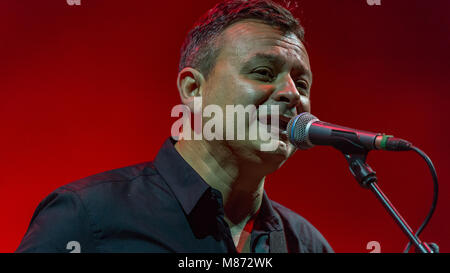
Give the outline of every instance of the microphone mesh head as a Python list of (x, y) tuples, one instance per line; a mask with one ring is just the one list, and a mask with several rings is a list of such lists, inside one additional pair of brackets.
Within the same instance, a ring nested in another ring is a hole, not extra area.
[(309, 124), (319, 120), (318, 118), (311, 114), (307, 112), (303, 112), (290, 120), (287, 127), (287, 131), (289, 140), (293, 145), (299, 149), (305, 150), (313, 147), (314, 145), (309, 141), (307, 129)]

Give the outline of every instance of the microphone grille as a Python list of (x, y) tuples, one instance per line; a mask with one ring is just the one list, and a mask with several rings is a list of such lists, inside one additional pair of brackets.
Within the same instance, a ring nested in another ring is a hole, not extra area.
[(305, 150), (313, 147), (314, 145), (309, 141), (307, 129), (308, 129), (308, 124), (313, 123), (311, 122), (319, 121), (319, 119), (313, 115), (307, 112), (303, 112), (290, 120), (287, 127), (288, 139), (293, 145), (299, 149)]

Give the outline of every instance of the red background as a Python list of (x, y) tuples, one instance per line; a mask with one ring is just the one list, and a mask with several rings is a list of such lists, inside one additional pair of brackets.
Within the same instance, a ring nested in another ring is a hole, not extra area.
[[(151, 160), (168, 135), (174, 119), (170, 118), (170, 110), (179, 100), (175, 84), (180, 47), (186, 33), (197, 18), (217, 1), (119, 1), (81, 0), (81, 6), (68, 6), (65, 0), (39, 1), (0, 1), (0, 217), (0, 252), (11, 252), (15, 250), (26, 230), (34, 209), (42, 199), (57, 187), (98, 172)], [(384, 132), (408, 139), (426, 152), (434, 161), (440, 180), (440, 199), (435, 215), (421, 239), (439, 243), (442, 252), (450, 252), (449, 221), (447, 217), (450, 206), (449, 163), (450, 47), (449, 1), (381, 0), (381, 6), (369, 6), (365, 0), (305, 0), (297, 2), (299, 7), (295, 12), (306, 28), (306, 39), (314, 76), (312, 92), (312, 112), (322, 120), (361, 129)], [(337, 252), (369, 252), (365, 245), (370, 241), (380, 241), (382, 252), (401, 252), (407, 240), (370, 191), (362, 189), (353, 178), (342, 155), (329, 147), (318, 147), (305, 152), (299, 152), (279, 171), (268, 178), (266, 188), (270, 197), (305, 216), (323, 233)], [(413, 228), (417, 228), (427, 214), (432, 198), (432, 180), (424, 161), (414, 153), (371, 152), (367, 162), (377, 171), (381, 187)]]

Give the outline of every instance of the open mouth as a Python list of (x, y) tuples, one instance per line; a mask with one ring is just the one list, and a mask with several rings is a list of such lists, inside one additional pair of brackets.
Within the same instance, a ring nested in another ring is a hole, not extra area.
[(291, 117), (283, 116), (266, 116), (264, 120), (264, 118), (262, 119), (258, 118), (258, 121), (263, 124), (266, 124), (270, 129), (272, 125), (272, 120), (278, 118), (278, 128), (279, 134), (282, 139), (287, 139), (287, 127)]
[(289, 121), (289, 120), (284, 119), (280, 117), (279, 122), (279, 127), (282, 132), (286, 132)]

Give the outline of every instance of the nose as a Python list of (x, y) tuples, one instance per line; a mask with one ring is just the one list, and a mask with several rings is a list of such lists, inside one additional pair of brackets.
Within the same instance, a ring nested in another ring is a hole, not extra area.
[(301, 100), (301, 97), (293, 80), (290, 75), (287, 75), (280, 84), (280, 87), (276, 89), (278, 90), (273, 94), (273, 99), (279, 103), (284, 104), (287, 109), (291, 109), (296, 107), (300, 104)]

